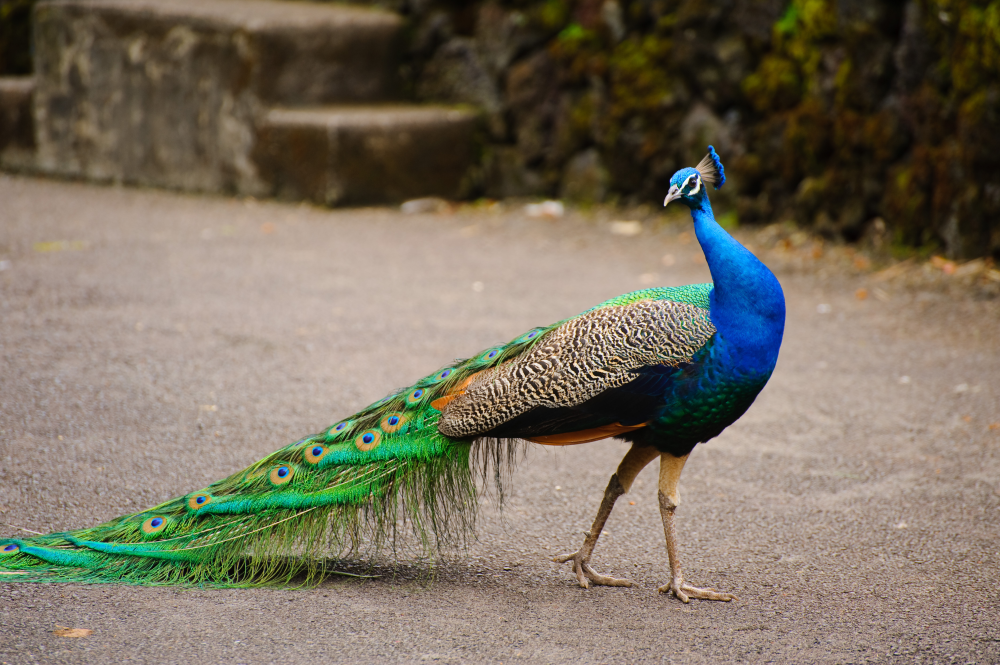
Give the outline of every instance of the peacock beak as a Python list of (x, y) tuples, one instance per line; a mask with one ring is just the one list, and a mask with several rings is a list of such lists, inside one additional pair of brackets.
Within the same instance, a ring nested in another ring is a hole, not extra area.
[(667, 206), (670, 202), (679, 198), (682, 196), (680, 188), (676, 185), (671, 185), (667, 195), (664, 200), (664, 206)]

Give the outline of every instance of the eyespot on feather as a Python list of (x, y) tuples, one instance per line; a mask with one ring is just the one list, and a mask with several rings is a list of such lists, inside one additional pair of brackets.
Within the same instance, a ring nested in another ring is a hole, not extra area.
[(387, 403), (393, 399), (397, 397), (398, 393), (393, 393), (382, 398), (371, 405), (372, 407), (376, 407), (381, 406)]
[(348, 430), (352, 424), (352, 421), (342, 421), (329, 429), (325, 438), (329, 441)]
[(541, 329), (535, 329), (525, 334), (520, 338), (518, 339), (516, 343), (522, 343), (530, 341), (538, 337), (541, 333)]
[(369, 430), (359, 435), (355, 440), (355, 445), (360, 451), (365, 452), (370, 450), (378, 446), (381, 440), (381, 434), (377, 431), (373, 430)]
[(167, 527), (168, 523), (167, 519), (162, 516), (153, 516), (143, 522), (140, 528), (145, 535), (153, 535), (162, 532)]
[(449, 367), (431, 376), (426, 377), (418, 382), (417, 386), (424, 388), (441, 382), (451, 377), (455, 370), (454, 368)]
[(329, 449), (321, 445), (313, 445), (308, 447), (303, 451), (303, 455), (306, 462), (312, 464), (318, 464), (327, 453)]
[(13, 554), (19, 551), (19, 546), (14, 543), (10, 543), (0, 548), (0, 554), (7, 555)]
[(406, 398), (406, 402), (407, 406), (414, 406), (420, 403), (425, 393), (424, 389), (419, 388), (412, 391), (408, 394)]
[(278, 486), (286, 484), (291, 481), (294, 474), (293, 467), (284, 464), (274, 467), (270, 472), (269, 479), (272, 484)]
[(187, 504), (190, 509), (195, 511), (199, 510), (212, 502), (213, 497), (207, 493), (203, 492), (199, 492), (188, 497)]
[(489, 362), (494, 360), (500, 355), (501, 349), (491, 349), (479, 359), (484, 362)]
[(399, 431), (404, 425), (407, 419), (405, 415), (397, 413), (387, 415), (381, 422), (379, 427), (386, 433), (393, 433)]

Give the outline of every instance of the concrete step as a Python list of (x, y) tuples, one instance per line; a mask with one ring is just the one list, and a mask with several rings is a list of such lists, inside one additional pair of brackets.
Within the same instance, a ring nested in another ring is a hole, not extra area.
[(35, 159), (34, 125), (32, 115), (32, 103), (34, 88), (34, 78), (30, 77), (0, 77), (0, 168), (18, 171), (33, 170)]
[[(45, 71), (51, 81), (54, 64), (63, 69), (77, 69), (91, 85), (107, 76), (143, 74), (157, 82), (176, 79), (179, 85), (192, 74), (212, 75), (235, 90), (247, 90), (267, 105), (288, 105), (367, 102), (393, 99), (397, 88), (396, 71), (403, 20), (396, 14), (376, 9), (335, 3), (317, 3), (282, 0), (50, 0), (40, 3), (35, 15), (36, 71)], [(205, 66), (215, 64), (214, 72)]]
[(266, 113), (261, 124), (255, 159), (262, 180), (268, 184), (269, 194), (288, 199), (303, 199), (331, 205), (380, 203), (424, 196), (460, 197), (466, 184), (464, 180), (476, 158), (474, 137), (479, 116), (474, 111), (442, 107), (393, 105), (370, 107), (328, 107), (301, 109), (275, 108)]
[(392, 99), (397, 89), (395, 75), (402, 22), (398, 15), (380, 10), (343, 5), (266, 0), (49, 0), (38, 3), (34, 13), (35, 114), (39, 169), (53, 174), (193, 190), (261, 194), (270, 187), (256, 172), (253, 159), (258, 121), (270, 106), (368, 103)]

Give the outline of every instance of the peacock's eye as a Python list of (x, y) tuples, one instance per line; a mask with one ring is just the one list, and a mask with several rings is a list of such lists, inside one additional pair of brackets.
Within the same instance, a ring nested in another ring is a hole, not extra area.
[(682, 187), (682, 194), (685, 196), (692, 196), (698, 193), (701, 189), (701, 180), (699, 174), (691, 174)]
[(162, 531), (166, 526), (166, 519), (162, 516), (154, 516), (144, 521), (140, 527), (140, 530), (147, 535), (153, 535)]
[(291, 481), (293, 474), (293, 469), (287, 465), (281, 465), (272, 469), (269, 476), (270, 482), (274, 485), (282, 485)]

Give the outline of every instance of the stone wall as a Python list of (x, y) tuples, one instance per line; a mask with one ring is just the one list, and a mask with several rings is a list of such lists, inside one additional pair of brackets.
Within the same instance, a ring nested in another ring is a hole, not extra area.
[[(407, 40), (398, 79), (397, 97), (473, 104), (487, 113), (488, 138), (472, 191), (491, 197), (531, 195), (562, 196), (581, 201), (655, 202), (661, 198), (675, 169), (697, 162), (710, 142), (722, 153), (731, 181), (718, 197), (731, 222), (758, 223), (789, 220), (836, 238), (942, 251), (954, 258), (1000, 254), (1000, 0), (662, 0), (357, 0), (397, 12), (407, 18)], [(225, 133), (253, 111), (237, 90), (221, 100), (192, 100), (197, 105), (213, 104), (206, 132)], [(175, 143), (200, 139), (180, 135), (155, 149), (143, 127), (129, 129), (127, 109), (120, 109), (122, 131), (93, 134), (97, 142), (121, 141), (131, 131), (137, 151), (159, 150), (168, 157)], [(149, 68), (161, 57), (168, 73), (171, 45), (166, 34), (162, 45), (148, 43), (139, 54), (153, 64), (132, 63), (132, 52), (120, 54), (111, 66)], [(253, 191), (253, 180), (241, 174), (239, 136), (233, 135), (233, 154), (205, 157), (232, 161), (230, 190)], [(40, 90), (72, 86), (72, 68), (42, 64)], [(213, 58), (239, 58), (239, 49), (219, 45)], [(49, 96), (48, 113), (59, 113), (58, 95)], [(20, 19), (33, 0), (16, 0), (17, 5)], [(90, 122), (73, 116), (66, 123)], [(0, 63), (19, 61), (16, 53)]]
[(696, 162), (710, 142), (720, 151), (730, 174), (730, 185), (719, 193), (723, 203), (741, 224), (791, 220), (833, 237), (937, 249), (956, 257), (1000, 254), (1000, 10), (1000, 1), (952, 0), (721, 0), (709, 3), (692, 0), (493, 0), (460, 3), (429, 0), (388, 0), (378, 3), (410, 18), (410, 44), (402, 76), (419, 99), (468, 102), (487, 110), (491, 135), (479, 191), (488, 196), (563, 195), (586, 200), (655, 201), (661, 198), (673, 171)]

